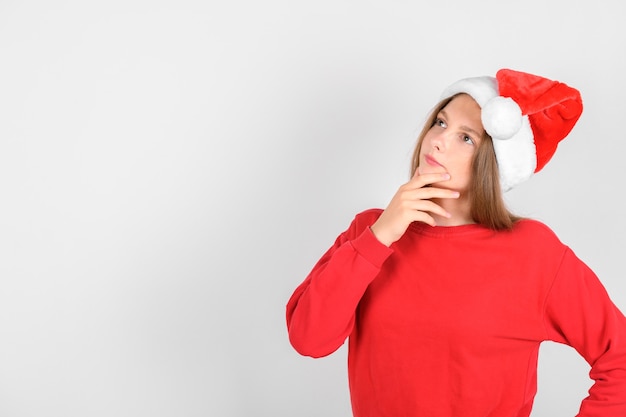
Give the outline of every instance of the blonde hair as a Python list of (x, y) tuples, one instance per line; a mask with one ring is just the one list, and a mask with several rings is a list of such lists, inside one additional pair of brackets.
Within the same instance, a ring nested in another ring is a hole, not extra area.
[[(499, 172), (492, 138), (485, 132), (474, 155), (472, 165), (472, 174), (469, 187), (470, 203), (470, 213), (473, 220), (477, 223), (494, 230), (512, 230), (514, 223), (521, 218), (513, 214), (508, 210), (504, 201), (499, 179)], [(419, 155), (423, 140), (426, 134), (434, 124), (439, 112), (447, 106), (457, 95), (444, 99), (437, 104), (429, 116), (419, 136), (413, 154), (410, 174), (412, 178), (419, 165)]]

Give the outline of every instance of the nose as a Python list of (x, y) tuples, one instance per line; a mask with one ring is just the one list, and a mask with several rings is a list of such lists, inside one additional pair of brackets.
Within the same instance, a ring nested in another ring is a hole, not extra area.
[(446, 148), (446, 138), (445, 133), (442, 132), (432, 138), (432, 144), (433, 148), (440, 152), (445, 150)]

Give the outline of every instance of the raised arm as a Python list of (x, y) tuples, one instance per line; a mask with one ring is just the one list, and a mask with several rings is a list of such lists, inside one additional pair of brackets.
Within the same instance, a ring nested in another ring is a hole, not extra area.
[(383, 263), (393, 251), (378, 241), (369, 228), (378, 216), (379, 212), (370, 211), (357, 216), (348, 229), (338, 237), (333, 245), (320, 259), (306, 278), (297, 288), (288, 302), (286, 315), (290, 341), (292, 345), (300, 354), (315, 357), (326, 356), (339, 348), (350, 334), (354, 325), (356, 308), (368, 285), (377, 275)]

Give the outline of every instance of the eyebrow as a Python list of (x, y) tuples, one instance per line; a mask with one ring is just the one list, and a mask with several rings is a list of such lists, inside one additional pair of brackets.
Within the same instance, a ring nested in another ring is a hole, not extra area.
[[(462, 125), (459, 127), (463, 130), (465, 130), (475, 135), (478, 140), (484, 136), (480, 134), (475, 130), (470, 127), (465, 125)], [(446, 119), (450, 117), (448, 115), (443, 108), (440, 112)]]

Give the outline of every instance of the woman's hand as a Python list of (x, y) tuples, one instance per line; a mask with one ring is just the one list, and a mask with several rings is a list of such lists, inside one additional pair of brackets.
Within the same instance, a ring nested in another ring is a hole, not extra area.
[(382, 243), (389, 246), (403, 235), (412, 222), (419, 221), (426, 223), (432, 226), (436, 226), (435, 220), (431, 215), (435, 214), (444, 217), (450, 217), (450, 214), (439, 205), (430, 200), (434, 198), (458, 198), (460, 193), (452, 190), (434, 187), (427, 187), (427, 185), (451, 179), (448, 173), (427, 174), (419, 175), (417, 169), (415, 174), (411, 180), (400, 187), (385, 210), (371, 227), (372, 231), (377, 239)]

